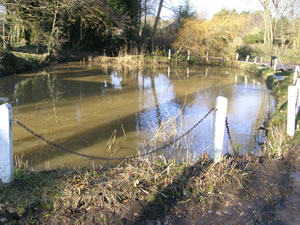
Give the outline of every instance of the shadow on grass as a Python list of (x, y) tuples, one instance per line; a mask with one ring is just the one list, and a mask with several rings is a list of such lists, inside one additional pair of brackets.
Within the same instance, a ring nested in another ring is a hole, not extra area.
[(60, 194), (57, 190), (57, 186), (60, 182), (61, 177), (58, 172), (51, 171), (43, 172), (24, 172), (24, 170), (15, 169), (15, 179), (13, 183), (9, 185), (4, 186), (0, 186), (0, 224), (23, 224), (29, 221), (34, 224), (37, 219), (37, 216), (42, 212), (45, 214), (49, 213), (49, 216), (53, 208), (53, 199)]
[[(130, 224), (148, 224), (149, 220), (154, 221), (158, 219), (162, 221), (167, 220), (166, 216), (167, 216), (171, 209), (174, 208), (177, 210), (176, 205), (181, 201), (185, 200), (185, 192), (191, 190), (186, 190), (188, 184), (193, 177), (198, 177), (205, 166), (200, 164), (202, 162), (198, 162), (186, 168), (183, 168), (181, 173), (172, 180), (174, 181), (165, 187), (158, 188), (157, 194), (148, 196), (148, 203), (140, 212), (138, 217)], [(209, 164), (209, 161), (206, 161), (205, 164)], [(181, 214), (182, 216), (182, 212), (178, 212)], [(179, 225), (181, 223), (178, 221)]]

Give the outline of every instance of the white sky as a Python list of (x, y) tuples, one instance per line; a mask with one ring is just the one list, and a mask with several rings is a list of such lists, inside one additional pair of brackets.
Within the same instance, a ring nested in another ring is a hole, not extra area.
[(238, 13), (239, 12), (246, 11), (251, 11), (253, 12), (257, 10), (261, 10), (263, 9), (258, 0), (190, 0), (191, 5), (193, 5), (197, 12), (203, 12), (207, 13), (208, 18), (212, 18), (213, 14), (217, 13), (218, 12), (222, 9), (224, 8), (232, 10), (232, 9), (236, 9)]
[[(190, 0), (190, 3), (198, 13), (205, 13), (208, 19), (211, 19), (214, 14), (218, 12), (223, 8), (230, 9), (230, 10), (235, 9), (239, 12), (245, 11), (249, 11), (253, 12), (257, 10), (263, 10), (262, 6), (260, 5), (259, 0)], [(170, 1), (176, 4), (181, 4), (179, 3), (184, 1), (183, 0), (172, 0)]]

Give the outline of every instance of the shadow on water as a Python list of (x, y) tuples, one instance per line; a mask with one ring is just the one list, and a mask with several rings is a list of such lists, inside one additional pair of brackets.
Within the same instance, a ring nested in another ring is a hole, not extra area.
[[(176, 113), (188, 98), (187, 105), (188, 109), (185, 113), (187, 121), (187, 126), (194, 122), (192, 117), (209, 109), (214, 105), (215, 97), (219, 95), (225, 95), (230, 103), (248, 87), (238, 80), (234, 83), (228, 72), (220, 74), (220, 69), (211, 69), (208, 78), (206, 69), (195, 70), (191, 69), (188, 77), (183, 69), (179, 71), (172, 69), (172, 76), (167, 76), (166, 71), (137, 70), (125, 73), (108, 69), (108, 71), (71, 64), (54, 66), (44, 73), (15, 76), (0, 83), (0, 94), (4, 100), (8, 99), (14, 107), (16, 118), (39, 134), (44, 136), (52, 141), (72, 150), (92, 155), (111, 155), (104, 150), (107, 140), (115, 129), (119, 131), (122, 124), (127, 132), (131, 133), (130, 142), (123, 145), (128, 147), (121, 147), (117, 157), (135, 153), (139, 137), (139, 132), (148, 132), (149, 122), (154, 118), (155, 129), (166, 119)], [(62, 157), (68, 153), (61, 152), (46, 144), (33, 140), (37, 138), (18, 130), (16, 143), (18, 150), (17, 154), (25, 154), (24, 157), (34, 163), (57, 158), (62, 161)], [(229, 110), (237, 110), (234, 104)], [(98, 150), (100, 142), (104, 147)], [(165, 111), (170, 112), (169, 116)], [(113, 82), (117, 80), (117, 85)]]

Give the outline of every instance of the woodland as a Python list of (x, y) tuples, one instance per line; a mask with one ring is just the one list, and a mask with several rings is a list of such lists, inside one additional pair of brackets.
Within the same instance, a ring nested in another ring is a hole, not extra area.
[[(26, 48), (35, 53), (46, 53), (51, 56), (57, 56), (62, 51), (68, 49), (79, 50), (97, 50), (100, 55), (119, 56), (121, 51), (130, 54), (148, 54), (165, 55), (168, 49), (179, 55), (190, 51), (194, 57), (207, 54), (220, 57), (233, 57), (239, 52), (241, 58), (249, 57), (278, 55), (285, 58), (289, 61), (296, 61), (300, 51), (300, 0), (252, 0), (261, 5), (264, 10), (255, 12), (245, 11), (239, 13), (235, 10), (223, 9), (208, 20), (205, 12), (200, 13), (195, 11), (189, 0), (185, 0), (178, 5), (168, 0), (53, 0), (46, 1), (41, 0), (0, 0), (1, 27), (0, 31), (1, 51), (16, 51)], [(168, 12), (166, 16), (162, 16), (163, 12)]]

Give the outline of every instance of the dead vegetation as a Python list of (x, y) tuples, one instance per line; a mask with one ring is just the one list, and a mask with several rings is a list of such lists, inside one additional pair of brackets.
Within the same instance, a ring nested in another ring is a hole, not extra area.
[[(132, 161), (126, 161), (120, 162), (119, 166), (112, 168), (104, 168), (100, 166), (78, 170), (58, 170), (43, 172), (34, 172), (20, 159), (16, 159), (16, 178), (9, 188), (4, 187), (0, 188), (0, 219), (8, 223), (22, 223), (26, 224), (32, 222), (40, 224), (58, 224), (62, 221), (66, 224), (76, 223), (83, 224), (139, 224), (148, 219), (163, 218), (173, 210), (179, 214), (178, 208), (194, 206), (203, 211), (212, 209), (228, 185), (233, 188), (242, 188), (251, 173), (247, 170), (248, 164), (248, 159), (241, 157), (225, 157), (221, 163), (213, 164), (206, 153), (198, 158), (191, 148), (192, 137), (190, 134), (165, 148), (163, 154), (148, 155)], [(140, 152), (140, 155), (152, 149), (157, 148), (183, 134), (184, 129), (181, 114), (179, 113), (165, 121), (158, 128), (152, 127), (156, 132), (147, 149)], [(118, 146), (112, 142), (110, 146)]]

